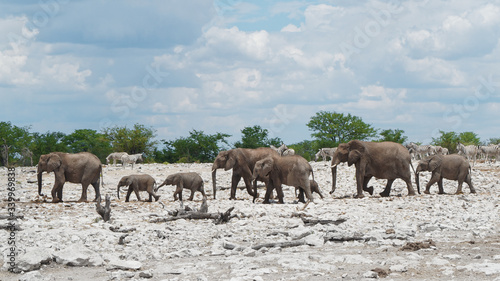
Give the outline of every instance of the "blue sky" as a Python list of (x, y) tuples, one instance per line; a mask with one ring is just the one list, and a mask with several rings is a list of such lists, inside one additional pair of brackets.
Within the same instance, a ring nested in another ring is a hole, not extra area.
[(312, 138), (306, 124), (319, 110), (352, 113), (378, 129), (402, 129), (411, 141), (428, 143), (439, 131), (476, 132), (483, 141), (500, 136), (500, 43), (500, 1), (341, 1), (243, 1), (239, 0), (141, 1), (49, 1), (12, 1), (0, 4), (0, 61), (0, 96), (2, 100), (0, 119), (21, 126), (30, 126), (36, 132), (59, 131), (70, 133), (76, 129), (95, 129), (139, 123), (156, 128), (159, 139), (171, 140), (185, 136), (194, 129), (210, 134), (220, 132), (233, 135), (231, 141), (240, 140), (243, 127), (259, 125), (289, 144)]

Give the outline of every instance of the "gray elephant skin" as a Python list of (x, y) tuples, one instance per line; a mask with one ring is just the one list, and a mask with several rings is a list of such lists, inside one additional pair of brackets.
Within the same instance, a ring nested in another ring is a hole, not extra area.
[(120, 187), (124, 186), (128, 186), (128, 189), (125, 202), (129, 202), (130, 196), (133, 190), (139, 202), (141, 200), (139, 191), (147, 191), (149, 195), (149, 199), (148, 202), (152, 202), (153, 196), (157, 202), (160, 196), (155, 194), (155, 187), (156, 183), (155, 179), (151, 176), (146, 174), (136, 174), (122, 177), (119, 182), (117, 186), (117, 195), (118, 199), (120, 199), (119, 195)]
[(82, 194), (78, 202), (87, 202), (87, 189), (90, 184), (94, 187), (95, 193), (95, 202), (100, 198), (100, 177), (102, 170), (102, 165), (98, 157), (91, 153), (83, 152), (75, 154), (58, 152), (52, 152), (52, 153), (41, 155), (37, 166), (38, 194), (41, 196), (45, 196), (41, 193), (42, 189), (42, 173), (45, 172), (49, 173), (54, 172), (55, 176), (55, 181), (51, 192), (52, 198), (52, 202), (62, 202), (62, 195), (63, 187), (66, 181), (73, 183), (82, 183)]
[(279, 156), (277, 152), (271, 148), (263, 147), (259, 148), (253, 149), (238, 148), (219, 152), (213, 164), (212, 169), (213, 195), (216, 199), (216, 170), (223, 167), (225, 171), (232, 169), (231, 190), (230, 199), (236, 199), (236, 194), (237, 186), (241, 178), (243, 178), (248, 194), (254, 197), (258, 197), (258, 194), (254, 194), (252, 187), (252, 176), (254, 167), (256, 162), (271, 155)]
[(194, 193), (197, 191), (201, 192), (204, 199), (206, 196), (204, 190), (204, 184), (203, 180), (199, 174), (194, 172), (189, 172), (185, 173), (177, 173), (169, 175), (163, 183), (159, 187), (158, 185), (157, 191), (161, 187), (165, 185), (176, 185), (176, 189), (174, 193), (174, 202), (178, 199), (182, 202), (182, 190), (187, 189), (191, 190), (191, 194), (188, 200), (192, 201), (194, 197)]
[[(313, 197), (311, 191), (311, 186), (309, 176), (312, 175), (314, 181), (314, 177), (312, 168), (308, 161), (302, 157), (297, 155), (281, 156), (276, 155), (274, 156), (270, 156), (256, 162), (253, 172), (253, 180), (257, 179), (258, 177), (266, 179), (266, 192), (263, 204), (264, 203), (268, 205), (273, 189), (276, 189), (278, 198), (280, 204), (284, 203), (283, 199), (284, 195), (282, 189), (282, 184), (293, 186), (297, 188), (303, 189), (309, 201), (313, 202)], [(256, 189), (253, 194), (257, 194)]]
[[(324, 197), (321, 192), (318, 183), (314, 180), (310, 179), (311, 194), (312, 193), (318, 193), (321, 199), (324, 199)], [(300, 188), (295, 188), (295, 196), (299, 198), (299, 202), (305, 202), (304, 195), (304, 190)], [(299, 193), (297, 196), (297, 191), (299, 191)]]
[(471, 193), (476, 193), (471, 181), (471, 168), (469, 162), (462, 156), (455, 154), (449, 155), (434, 155), (420, 161), (416, 169), (415, 175), (418, 192), (420, 190), (419, 173), (423, 171), (427, 171), (432, 172), (431, 178), (427, 184), (424, 193), (430, 194), (430, 187), (437, 182), (439, 190), (439, 194), (445, 194), (443, 187), (443, 178), (451, 180), (458, 180), (458, 187), (455, 194), (463, 194), (462, 189), (463, 181), (468, 184)]
[(372, 196), (373, 192), (373, 186), (367, 187), (369, 180), (373, 177), (381, 179), (387, 179), (387, 184), (384, 190), (380, 195), (383, 197), (389, 197), (392, 185), (395, 179), (399, 178), (406, 182), (409, 196), (416, 195), (411, 183), (411, 175), (410, 166), (413, 168), (411, 164), (411, 157), (407, 149), (399, 143), (391, 142), (369, 142), (354, 140), (347, 143), (341, 143), (334, 154), (332, 160), (332, 189), (330, 193), (334, 192), (336, 188), (337, 164), (347, 162), (349, 166), (354, 164), (356, 168), (356, 172), (357, 194), (355, 198), (364, 198), (363, 191), (368, 191)]

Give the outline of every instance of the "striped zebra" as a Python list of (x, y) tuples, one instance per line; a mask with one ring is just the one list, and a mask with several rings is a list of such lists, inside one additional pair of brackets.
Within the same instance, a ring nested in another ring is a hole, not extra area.
[(470, 162), (472, 158), (473, 160), (473, 166), (475, 165), (477, 154), (479, 150), (478, 146), (474, 145), (468, 145), (466, 146), (461, 143), (458, 143), (456, 148), (458, 152), (458, 154), (465, 155)]
[(495, 157), (495, 162), (498, 157), (499, 151), (500, 153), (499, 146), (500, 145), (491, 144), (487, 146), (479, 146), (479, 152), (485, 155), (485, 157), (486, 161), (491, 160), (491, 162), (493, 162), (492, 158)]
[(335, 152), (337, 148), (321, 148), (315, 156), (315, 161), (316, 161), (320, 158), (318, 157), (322, 157), (323, 161), (329, 160), (327, 158), (327, 157), (331, 157), (329, 158), (332, 159)]
[(449, 150), (446, 148), (439, 146), (434, 146), (434, 150), (435, 154), (440, 155), (447, 155), (449, 154)]
[(431, 145), (418, 145), (412, 142), (410, 142), (406, 147), (410, 151), (410, 155), (412, 153), (416, 154), (416, 157), (418, 154), (419, 159), (422, 159), (427, 156), (435, 154), (435, 147)]

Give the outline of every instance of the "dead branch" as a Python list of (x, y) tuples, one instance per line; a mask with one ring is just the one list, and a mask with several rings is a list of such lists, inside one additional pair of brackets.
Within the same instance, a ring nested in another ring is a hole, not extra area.
[(258, 250), (265, 247), (268, 248), (278, 247), (282, 248), (293, 247), (299, 246), (306, 245), (306, 244), (305, 240), (296, 240), (292, 241), (278, 242), (272, 243), (268, 243), (256, 245), (251, 247), (252, 249), (257, 250)]
[(347, 220), (345, 219), (330, 220), (326, 219), (309, 219), (302, 217), (301, 218), (302, 220), (306, 226), (310, 226), (318, 224), (323, 224), (321, 225), (330, 224), (338, 225), (345, 222)]
[(106, 199), (105, 207), (103, 208), (100, 203), (101, 201), (100, 197), (97, 201), (96, 208), (97, 213), (102, 217), (105, 222), (109, 221), (110, 217), (110, 211), (111, 213), (110, 204), (110, 195), (108, 194), (107, 193), (105, 201)]

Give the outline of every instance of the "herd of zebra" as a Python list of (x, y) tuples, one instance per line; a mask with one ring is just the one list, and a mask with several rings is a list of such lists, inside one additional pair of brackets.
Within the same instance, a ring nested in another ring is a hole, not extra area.
[[(465, 145), (461, 143), (458, 143), (456, 149), (457, 153), (466, 157), (469, 161), (473, 161), (473, 166), (475, 163), (477, 158), (484, 159), (491, 162), (496, 161), (500, 155), (500, 145), (492, 144), (484, 146), (470, 145)], [(411, 142), (405, 146), (408, 149), (413, 160), (419, 160), (431, 155), (445, 155), (449, 154), (449, 149), (440, 146), (428, 145), (419, 145), (415, 143)], [(332, 158), (337, 148), (322, 148), (315, 154), (315, 162), (321, 157), (324, 161), (327, 160), (327, 157)]]

